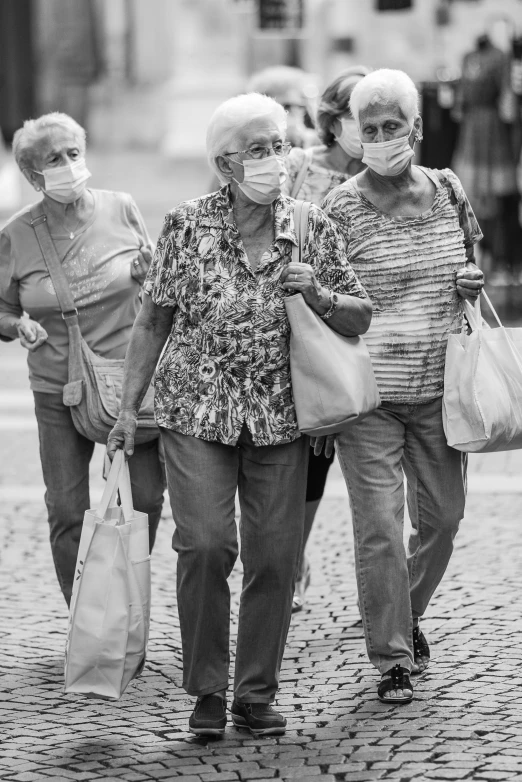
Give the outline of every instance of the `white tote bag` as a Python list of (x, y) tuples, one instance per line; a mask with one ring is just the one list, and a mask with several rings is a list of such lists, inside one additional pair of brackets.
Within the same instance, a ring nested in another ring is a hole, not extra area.
[(484, 453), (522, 448), (522, 328), (504, 328), (487, 295), (483, 291), (482, 296), (491, 309), (500, 327), (492, 329), (483, 327), (479, 299), (474, 306), (465, 301), (466, 314), (472, 333), (450, 335), (446, 353), (443, 405), (443, 424), (448, 444), (455, 449), (465, 452)]
[[(97, 509), (86, 511), (81, 536), (71, 603), (65, 661), (65, 692), (117, 700), (123, 693), (131, 680), (140, 674), (145, 662), (150, 616), (150, 559), (147, 515), (133, 510), (128, 466), (122, 450), (118, 450), (114, 458), (100, 505)], [(115, 499), (119, 489), (121, 506), (115, 505)]]

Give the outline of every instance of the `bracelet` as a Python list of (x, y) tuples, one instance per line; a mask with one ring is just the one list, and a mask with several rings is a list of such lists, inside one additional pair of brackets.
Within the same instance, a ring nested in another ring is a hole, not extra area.
[(321, 319), (326, 320), (330, 318), (333, 315), (337, 308), (339, 303), (338, 295), (330, 290), (329, 295), (329, 299), (330, 305), (328, 310), (324, 314), (319, 316)]

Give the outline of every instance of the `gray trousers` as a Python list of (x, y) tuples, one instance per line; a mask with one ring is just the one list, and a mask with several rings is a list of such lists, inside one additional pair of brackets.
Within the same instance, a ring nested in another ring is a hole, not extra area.
[[(359, 598), (369, 658), (382, 674), (397, 664), (411, 670), (413, 663), (412, 630), (424, 613), (447, 568), (453, 549), (453, 542), (465, 509), (467, 456), (449, 447), (445, 438), (442, 421), (442, 398), (427, 403), (412, 405), (383, 402), (379, 408), (338, 437), (336, 446), (351, 501)], [(403, 541), (404, 503), (404, 475), (407, 479), (407, 499), (412, 531), (406, 552)]]
[(272, 702), (278, 689), (279, 675), (291, 614), (291, 605), (303, 534), (307, 467), (309, 446), (307, 438), (302, 437), (291, 443), (272, 446), (255, 446), (245, 425), (236, 446), (211, 442), (165, 429), (161, 430), (165, 452), (168, 486), (176, 527), (172, 546), (178, 553), (177, 590), (183, 654), (183, 686), (189, 694), (199, 696), (226, 689), (229, 677), (230, 593), (227, 580), (239, 555), (235, 515), (235, 495), (238, 490), (241, 513), (241, 557), (244, 573), (240, 604), (234, 686), (234, 697), (241, 702)]

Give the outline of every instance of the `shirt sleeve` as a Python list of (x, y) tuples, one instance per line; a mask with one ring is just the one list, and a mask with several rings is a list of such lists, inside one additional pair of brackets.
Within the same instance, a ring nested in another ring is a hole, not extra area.
[(484, 237), (472, 208), (459, 179), (451, 169), (444, 169), (442, 173), (444, 174), (451, 187), (456, 199), (460, 225), (464, 235), (464, 244), (467, 249), (471, 247)]
[(144, 246), (152, 252), (154, 248), (153, 244), (148, 232), (143, 218), (136, 203), (130, 195), (127, 207), (127, 216), (130, 224), (136, 233), (140, 243), (140, 247)]
[(164, 307), (175, 307), (177, 303), (175, 292), (175, 276), (179, 251), (176, 241), (176, 228), (183, 218), (176, 209), (166, 216), (143, 287), (143, 291), (151, 297), (155, 304)]
[(20, 318), (23, 314), (19, 299), (19, 294), (18, 283), (13, 274), (14, 268), (14, 261), (11, 256), (11, 243), (9, 235), (5, 230), (0, 233), (0, 341), (12, 341), (11, 337), (2, 334), (3, 328), (3, 321), (5, 322), (12, 317)]
[(348, 260), (343, 239), (333, 222), (318, 208), (312, 206), (309, 219), (309, 229), (307, 246), (309, 261), (314, 267), (318, 280), (332, 291), (362, 298), (367, 296), (365, 289), (358, 279)]

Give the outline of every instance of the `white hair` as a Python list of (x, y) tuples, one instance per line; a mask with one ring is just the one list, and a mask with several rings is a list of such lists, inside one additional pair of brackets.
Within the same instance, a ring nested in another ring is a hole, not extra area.
[(350, 110), (358, 125), (361, 112), (371, 105), (379, 105), (394, 103), (398, 105), (408, 123), (412, 125), (414, 121), (419, 115), (419, 93), (412, 79), (403, 71), (382, 68), (369, 73), (354, 86), (350, 99)]
[(221, 104), (212, 115), (208, 126), (206, 138), (207, 157), (210, 166), (222, 184), (226, 184), (228, 179), (220, 170), (217, 164), (217, 158), (225, 153), (237, 151), (235, 143), (238, 133), (255, 118), (270, 117), (276, 123), (284, 139), (286, 131), (286, 113), (282, 106), (270, 97), (257, 93), (248, 93), (233, 97)]
[(27, 168), (31, 168), (34, 164), (34, 149), (40, 139), (50, 130), (57, 127), (63, 127), (73, 132), (78, 141), (78, 146), (82, 154), (85, 154), (86, 144), (86, 130), (67, 114), (59, 112), (52, 112), (35, 119), (26, 120), (21, 128), (14, 133), (12, 148), (16, 162), (22, 171)]

